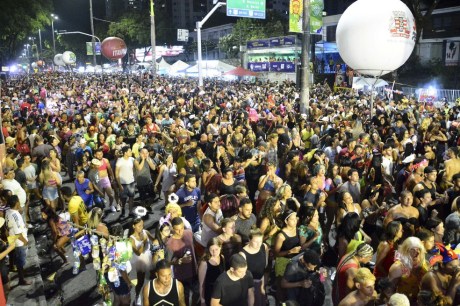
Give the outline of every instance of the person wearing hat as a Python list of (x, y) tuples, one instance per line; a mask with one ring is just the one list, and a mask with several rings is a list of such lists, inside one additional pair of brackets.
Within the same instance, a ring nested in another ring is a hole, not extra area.
[[(7, 296), (9, 291), (9, 279), (8, 275), (9, 271), (7, 260), (7, 255), (15, 249), (15, 242), (9, 243), (4, 241), (0, 239), (0, 296), (0, 305), (6, 305), (6, 301), (5, 296)], [(4, 226), (6, 222), (4, 218), (0, 217), (0, 230)], [(15, 238), (12, 237), (14, 241)]]
[(399, 194), (405, 189), (406, 185), (408, 179), (412, 173), (414, 160), (415, 160), (415, 154), (410, 154), (412, 155), (407, 156), (402, 162), (404, 166), (397, 174), (395, 180), (394, 185), (396, 193), (397, 194)]
[(428, 271), (421, 280), (421, 290), (426, 290), (445, 296), (449, 306), (452, 305), (455, 298), (457, 289), (460, 285), (460, 269), (458, 255), (449, 247), (441, 244), (437, 244), (437, 248), (439, 249), (442, 259), (438, 264), (438, 268)]
[[(302, 255), (294, 257), (287, 266), (280, 286), (286, 289), (288, 300), (302, 301), (302, 305), (322, 305), (324, 302), (324, 297), (325, 291), (324, 286), (320, 281), (320, 276), (317, 269), (321, 263), (320, 257), (314, 250), (306, 249)], [(316, 294), (312, 293), (316, 290)]]

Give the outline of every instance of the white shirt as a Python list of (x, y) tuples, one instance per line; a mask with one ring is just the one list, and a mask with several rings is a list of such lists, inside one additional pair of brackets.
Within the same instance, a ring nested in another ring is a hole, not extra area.
[(134, 166), (134, 158), (130, 157), (127, 160), (123, 157), (118, 159), (116, 165), (116, 169), (119, 169), (119, 179), (122, 185), (123, 184), (130, 184), (134, 182), (135, 181), (134, 176), (134, 170), (133, 172)]
[[(28, 165), (30, 166), (25, 167), (23, 171), (25, 174), (26, 175), (27, 183), (28, 188), (36, 188), (36, 169), (33, 164)], [(33, 182), (32, 180), (33, 178)]]
[[(6, 211), (5, 216), (5, 220), (8, 227), (9, 233), (10, 236), (22, 234), (27, 241), (28, 241), (27, 236), (27, 228), (21, 215), (17, 210), (10, 209)], [(16, 238), (15, 246), (18, 247), (22, 247), (24, 244), (21, 240), (17, 239)]]
[(8, 179), (3, 179), (2, 183), (3, 185), (3, 189), (5, 190), (9, 190), (11, 191), (13, 195), (17, 195), (19, 199), (21, 208), (22, 207), (24, 207), (27, 199), (26, 193), (25, 191), (17, 181), (13, 179), (12, 180)]

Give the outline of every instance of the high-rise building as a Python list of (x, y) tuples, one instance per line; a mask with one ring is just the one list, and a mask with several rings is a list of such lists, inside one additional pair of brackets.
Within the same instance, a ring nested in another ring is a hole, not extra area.
[(289, 5), (290, 1), (288, 0), (267, 0), (266, 2), (266, 6), (267, 10), (272, 10), (278, 13), (282, 16), (286, 16), (287, 19), (289, 15)]
[(196, 22), (202, 20), (205, 15), (212, 9), (213, 5), (213, 0), (172, 0), (167, 2), (171, 7), (172, 16), (173, 24), (178, 28), (193, 30), (195, 27)]

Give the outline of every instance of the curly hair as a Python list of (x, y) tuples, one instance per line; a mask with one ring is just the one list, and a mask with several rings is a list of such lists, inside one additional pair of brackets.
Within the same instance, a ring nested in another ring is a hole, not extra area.
[(279, 200), (277, 197), (272, 196), (267, 199), (262, 208), (259, 214), (259, 219), (260, 223), (263, 219), (267, 218), (270, 222), (271, 224), (276, 218), (274, 208), (276, 204)]

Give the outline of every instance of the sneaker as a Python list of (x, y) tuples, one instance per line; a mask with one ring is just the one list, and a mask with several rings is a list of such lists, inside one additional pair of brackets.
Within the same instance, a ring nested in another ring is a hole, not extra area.
[(141, 306), (142, 305), (141, 296), (142, 295), (139, 295), (136, 300), (136, 306)]
[(116, 207), (112, 205), (110, 208), (111, 210), (111, 212), (116, 212), (117, 211)]
[(119, 211), (117, 212), (121, 211), (121, 207), (120, 204), (117, 204), (116, 211)]

